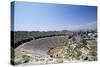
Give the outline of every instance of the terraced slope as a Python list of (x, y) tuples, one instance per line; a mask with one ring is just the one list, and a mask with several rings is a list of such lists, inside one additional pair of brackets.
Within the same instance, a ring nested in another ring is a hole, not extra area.
[(34, 53), (41, 54), (47, 54), (47, 53), (50, 48), (55, 48), (53, 47), (64, 45), (63, 43), (68, 40), (65, 40), (68, 38), (65, 36), (56, 36), (54, 37), (41, 38), (39, 39), (30, 41), (30, 42), (25, 43), (18, 47), (18, 48), (22, 48), (26, 50), (30, 51)]
[(86, 42), (84, 42), (84, 39), (82, 42), (82, 38), (79, 36), (74, 36), (71, 38), (70, 38), (67, 36), (53, 36), (55, 37), (50, 37), (42, 38), (34, 40), (32, 40), (29, 42), (23, 44), (17, 47), (14, 51), (15, 51), (14, 54), (15, 52), (14, 56), (15, 56), (14, 60), (15, 64), (40, 64), (61, 63), (66, 62), (87, 61), (93, 61), (97, 60), (97, 44), (96, 40), (86, 40)]

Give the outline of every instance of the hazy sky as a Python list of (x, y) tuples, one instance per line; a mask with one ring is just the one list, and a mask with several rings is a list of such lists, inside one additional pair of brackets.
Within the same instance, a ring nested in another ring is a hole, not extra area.
[(72, 5), (56, 4), (50, 4), (42, 3), (38, 3), (22, 2), (15, 2), (14, 9), (15, 9), (14, 16), (14, 24), (15, 22), (14, 30), (17, 31), (43, 31), (58, 30), (73, 30), (88, 29), (94, 29), (96, 28), (97, 20), (97, 10), (96, 6), (82, 6), (76, 5), (78, 6)]

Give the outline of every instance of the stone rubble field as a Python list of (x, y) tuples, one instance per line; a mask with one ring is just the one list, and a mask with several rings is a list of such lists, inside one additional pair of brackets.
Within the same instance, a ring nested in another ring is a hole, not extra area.
[(82, 40), (80, 36), (75, 36), (71, 38), (68, 38), (68, 36), (53, 36), (55, 37), (40, 38), (40, 39), (29, 41), (31, 42), (24, 43), (16, 48), (14, 51), (15, 52), (14, 54), (15, 58), (14, 56), (14, 61), (16, 65), (21, 64), (49, 64), (60, 63), (73, 62), (88, 61), (96, 61), (97, 59), (97, 41), (95, 40), (86, 40), (86, 42), (82, 42)]

